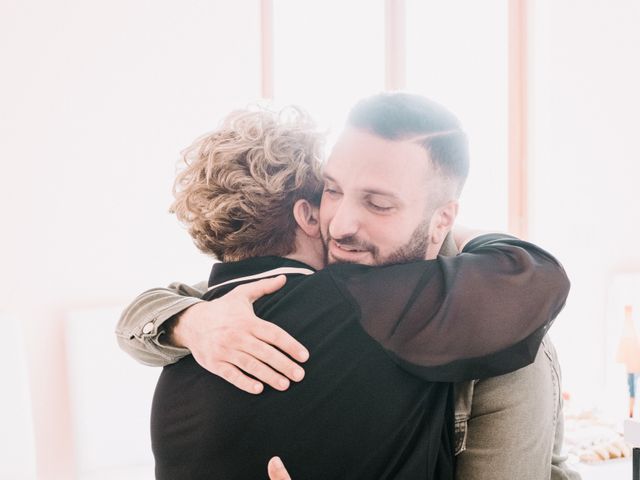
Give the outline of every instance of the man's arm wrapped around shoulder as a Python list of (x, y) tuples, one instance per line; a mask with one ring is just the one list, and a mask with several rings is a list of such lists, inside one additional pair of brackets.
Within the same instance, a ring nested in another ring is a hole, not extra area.
[(116, 334), (118, 343), (121, 348), (139, 362), (151, 366), (164, 366), (176, 362), (190, 353), (188, 349), (170, 345), (166, 340), (168, 324), (182, 312), (191, 306), (204, 301), (200, 298), (206, 292), (207, 286), (206, 282), (201, 282), (191, 286), (178, 282), (174, 282), (166, 288), (156, 288), (148, 290), (137, 296), (129, 306), (124, 310), (116, 327)]
[(237, 286), (221, 300), (203, 301), (201, 298), (207, 290), (207, 283), (202, 283), (191, 286), (175, 283), (166, 288), (148, 290), (137, 297), (124, 311), (117, 327), (116, 334), (121, 348), (142, 363), (153, 366), (162, 366), (176, 362), (190, 353), (202, 367), (248, 393), (259, 394), (264, 390), (263, 382), (278, 390), (287, 390), (291, 381), (299, 382), (304, 378), (305, 371), (297, 362), (305, 362), (309, 356), (308, 350), (280, 327), (257, 317), (253, 310), (253, 302), (264, 295), (275, 292), (286, 283), (284, 274)]
[(503, 234), (484, 234), (468, 242), (459, 256), (386, 266), (378, 269), (352, 265), (329, 267), (339, 289), (359, 312), (362, 326), (371, 337), (378, 341), (398, 364), (410, 372), (426, 380), (456, 382), (505, 374), (523, 367), (533, 362), (542, 339), (566, 301), (570, 284), (563, 267), (551, 254), (531, 243)]

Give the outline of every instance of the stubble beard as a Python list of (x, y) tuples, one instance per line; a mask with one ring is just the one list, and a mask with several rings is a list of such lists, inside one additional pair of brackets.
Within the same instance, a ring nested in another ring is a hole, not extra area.
[[(356, 246), (370, 253), (373, 259), (372, 266), (379, 266), (406, 263), (423, 260), (426, 258), (426, 253), (429, 242), (429, 228), (430, 218), (427, 218), (416, 227), (407, 243), (403, 245), (385, 257), (381, 257), (378, 248), (371, 244), (360, 241), (357, 237), (354, 236), (338, 240), (340, 244), (351, 246)], [(328, 234), (322, 234), (321, 237), (324, 245), (325, 261), (325, 265), (345, 263), (354, 263), (332, 259), (329, 255), (328, 242), (333, 238)]]
[(426, 259), (426, 253), (429, 242), (429, 219), (425, 219), (414, 231), (406, 244), (400, 247), (385, 258), (379, 259), (375, 262), (376, 266), (407, 263)]

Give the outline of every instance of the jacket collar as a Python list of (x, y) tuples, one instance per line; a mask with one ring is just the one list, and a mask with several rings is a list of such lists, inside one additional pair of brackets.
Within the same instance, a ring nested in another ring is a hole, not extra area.
[(275, 276), (282, 274), (303, 274), (308, 275), (314, 273), (315, 269), (302, 262), (286, 258), (274, 256), (266, 256), (248, 259), (235, 262), (222, 262), (214, 264), (209, 279), (209, 291), (231, 284), (242, 283)]

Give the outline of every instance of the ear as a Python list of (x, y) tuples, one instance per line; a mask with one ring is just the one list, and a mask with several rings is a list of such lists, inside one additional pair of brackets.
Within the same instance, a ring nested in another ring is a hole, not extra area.
[(296, 201), (293, 208), (294, 217), (299, 228), (308, 236), (312, 238), (320, 238), (319, 209), (319, 207), (313, 205), (308, 201), (304, 199)]
[(429, 228), (429, 239), (430, 243), (440, 245), (443, 243), (447, 235), (451, 231), (458, 213), (459, 206), (457, 200), (451, 200), (437, 209), (432, 216)]

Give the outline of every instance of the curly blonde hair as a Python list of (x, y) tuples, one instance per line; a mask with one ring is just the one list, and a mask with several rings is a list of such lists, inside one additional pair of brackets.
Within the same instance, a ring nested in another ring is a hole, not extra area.
[(185, 166), (177, 175), (173, 189), (175, 199), (170, 209), (187, 228), (197, 247), (223, 261), (235, 261), (257, 256), (272, 255), (285, 256), (295, 249), (296, 222), (293, 216), (293, 204), (300, 199), (306, 199), (318, 205), (322, 189), (320, 162), (323, 138), (308, 115), (298, 107), (289, 107), (277, 113), (263, 109), (236, 111), (225, 118), (220, 128), (199, 138), (183, 152), (181, 158)]

